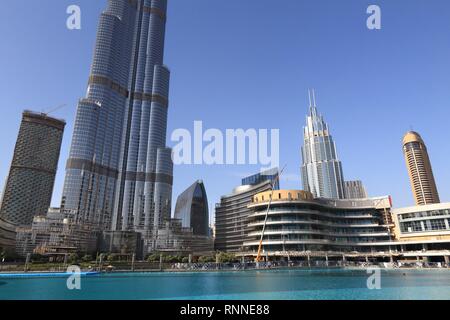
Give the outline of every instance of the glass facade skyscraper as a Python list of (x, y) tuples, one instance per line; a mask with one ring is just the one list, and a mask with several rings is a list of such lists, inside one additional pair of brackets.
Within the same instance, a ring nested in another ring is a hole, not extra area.
[(330, 133), (329, 128), (322, 115), (318, 113), (314, 91), (309, 91), (310, 111), (304, 129), (304, 144), (301, 151), (303, 162), (301, 170), (304, 190), (310, 192), (317, 198), (345, 199), (345, 193), (343, 172), (342, 165), (338, 158), (335, 143)]
[(183, 228), (188, 228), (192, 229), (194, 235), (209, 236), (209, 211), (206, 190), (203, 181), (197, 181), (187, 189), (178, 197), (175, 209), (175, 219), (181, 220)]
[(255, 185), (259, 184), (268, 180), (271, 181), (274, 190), (278, 190), (280, 189), (280, 185), (278, 177), (279, 173), (279, 172), (278, 168), (273, 168), (268, 170), (260, 172), (260, 173), (246, 177), (242, 179), (242, 184), (243, 186), (248, 185)]
[(75, 211), (78, 223), (87, 222), (97, 224), (102, 230), (136, 231), (149, 235), (163, 223), (165, 218), (170, 218), (173, 168), (170, 149), (166, 148), (166, 137), (170, 72), (163, 63), (167, 0), (109, 0), (107, 8), (101, 15), (86, 98), (79, 100), (70, 154), (66, 169), (66, 175), (61, 208)]

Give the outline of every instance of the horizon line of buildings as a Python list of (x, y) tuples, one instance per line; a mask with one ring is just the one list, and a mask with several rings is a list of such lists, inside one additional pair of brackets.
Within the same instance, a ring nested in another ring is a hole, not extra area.
[(166, 138), (169, 97), (170, 72), (164, 64), (164, 45), (167, 14), (167, 0), (109, 0), (106, 10), (101, 14), (86, 97), (79, 100), (60, 208), (49, 208), (61, 146), (65, 122), (41, 113), (24, 112), (11, 167), (0, 206), (0, 247), (11, 249), (24, 256), (35, 253), (58, 259), (74, 252), (96, 253), (105, 252), (142, 258), (153, 252), (164, 252), (183, 255), (196, 254), (211, 254), (215, 251), (231, 252), (250, 259), (256, 255), (258, 239), (263, 239), (262, 248), (267, 259), (352, 256), (399, 259), (411, 254), (448, 262), (450, 251), (450, 203), (441, 205), (425, 143), (417, 132), (408, 132), (403, 139), (403, 150), (417, 207), (393, 209), (390, 197), (369, 198), (361, 180), (345, 181), (342, 163), (328, 125), (318, 110), (314, 91), (309, 91), (309, 111), (303, 133), (301, 176), (304, 190), (280, 190), (278, 168), (243, 178), (242, 183), (216, 205), (215, 226), (211, 231), (207, 194), (203, 181), (197, 181), (179, 195), (172, 218), (173, 166), (170, 149), (166, 147)]
[(385, 262), (416, 260), (441, 262), (450, 265), (450, 203), (440, 203), (429, 157), (425, 143), (417, 132), (408, 131), (403, 140), (403, 150), (416, 206), (393, 209), (391, 196), (369, 198), (361, 181), (345, 181), (342, 164), (338, 157), (336, 145), (324, 117), (318, 111), (314, 91), (309, 91), (310, 108), (304, 129), (304, 142), (301, 149), (302, 161), (301, 171), (303, 190), (279, 190), (277, 174), (260, 173), (259, 179), (243, 179), (243, 185), (234, 189), (231, 195), (224, 196), (216, 207), (216, 250), (230, 252), (246, 258), (257, 258), (260, 245), (265, 259), (309, 259), (313, 258), (332, 259), (348, 259)]

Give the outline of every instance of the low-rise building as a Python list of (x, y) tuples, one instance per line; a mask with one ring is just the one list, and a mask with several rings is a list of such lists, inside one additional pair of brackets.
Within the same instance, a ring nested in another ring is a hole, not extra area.
[(426, 263), (433, 262), (450, 264), (450, 204), (436, 204), (409, 208), (393, 209), (390, 197), (344, 200), (314, 198), (310, 192), (293, 190), (269, 191), (256, 194), (248, 206), (251, 213), (248, 217), (249, 230), (244, 246), (244, 250), (238, 255), (256, 258), (264, 227), (264, 234), (262, 244), (262, 256), (268, 259), (304, 259), (312, 257), (319, 259), (335, 259), (363, 261), (410, 262)]
[[(285, 257), (289, 251), (292, 254), (308, 252), (318, 254), (326, 252), (340, 256), (344, 253), (358, 252), (364, 254), (376, 252), (390, 252), (393, 248), (388, 244), (394, 239), (391, 232), (392, 224), (390, 217), (391, 202), (389, 197), (354, 200), (345, 200), (315, 199), (311, 193), (297, 190), (272, 191), (260, 193), (254, 196), (251, 203), (248, 207), (252, 212), (249, 217), (249, 227), (250, 231), (244, 244), (247, 254), (254, 256), (257, 254), (262, 233), (265, 225), (262, 251), (265, 255)], [(269, 202), (271, 203), (268, 211)]]
[(450, 203), (442, 203), (440, 204), (434, 204), (395, 209), (393, 211), (393, 215), (396, 226), (396, 239), (403, 241), (415, 241), (419, 240), (424, 241), (435, 241), (446, 240), (450, 241)]
[(104, 231), (101, 235), (98, 250), (103, 253), (109, 253), (121, 255), (127, 255), (129, 256), (134, 255), (136, 259), (143, 259), (143, 240), (140, 233), (132, 231)]
[(35, 216), (31, 227), (21, 228), (16, 229), (16, 253), (22, 256), (33, 253), (52, 256), (63, 255), (70, 253), (79, 252), (80, 248), (84, 248), (83, 253), (91, 254), (97, 252), (98, 242), (100, 232), (96, 227), (88, 224), (78, 224), (71, 220), (71, 213), (57, 208), (50, 208), (46, 216)]
[(158, 229), (158, 231), (154, 247), (154, 252), (159, 252), (170, 253), (170, 254), (186, 256), (190, 254), (197, 255), (211, 255), (214, 251), (214, 242), (212, 237), (208, 236), (194, 234), (193, 228), (186, 228), (182, 226), (182, 221), (177, 219), (167, 220), (164, 227)]
[(426, 261), (437, 260), (442, 261), (442, 256), (448, 265), (450, 261), (450, 203), (435, 204), (425, 205), (395, 209), (392, 211), (395, 224), (395, 236), (397, 241), (400, 245), (400, 249), (406, 257), (414, 259), (421, 259)]

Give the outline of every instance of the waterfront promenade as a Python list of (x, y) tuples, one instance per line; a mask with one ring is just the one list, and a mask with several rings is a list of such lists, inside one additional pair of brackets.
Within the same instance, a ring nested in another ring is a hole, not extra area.
[[(297, 261), (281, 261), (277, 262), (270, 262), (222, 263), (159, 263), (137, 262), (133, 264), (127, 262), (123, 263), (114, 263), (101, 265), (90, 265), (84, 264), (78, 265), (83, 273), (90, 273), (95, 272), (104, 273), (139, 272), (217, 272), (264, 270), (293, 270), (297, 269), (304, 270), (327, 269), (360, 269), (377, 268), (389, 270), (401, 269), (408, 270), (424, 270), (428, 269), (433, 270), (450, 270), (450, 267), (442, 263), (425, 263), (416, 261), (412, 261), (408, 263), (390, 263), (386, 262), (382, 263), (358, 262), (326, 261), (311, 261), (307, 262)], [(65, 274), (69, 265), (59, 264), (46, 264), (30, 265), (26, 266), (22, 264), (9, 264), (0, 266), (0, 276), (14, 275), (53, 274)]]

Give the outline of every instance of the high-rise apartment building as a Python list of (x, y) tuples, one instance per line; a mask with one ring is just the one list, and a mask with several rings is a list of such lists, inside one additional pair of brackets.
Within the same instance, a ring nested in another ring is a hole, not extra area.
[(304, 144), (301, 151), (303, 162), (301, 171), (304, 190), (312, 193), (317, 198), (345, 199), (345, 194), (344, 181), (342, 165), (338, 158), (335, 143), (329, 130), (328, 124), (324, 120), (323, 116), (318, 113), (314, 91), (309, 91), (310, 109), (304, 129)]
[(409, 176), (416, 205), (426, 205), (439, 203), (440, 201), (430, 161), (426, 146), (420, 135), (416, 132), (411, 131), (406, 134), (403, 139), (403, 150), (405, 157)]
[(357, 180), (355, 181), (345, 181), (345, 191), (346, 199), (364, 199), (368, 197), (367, 191), (366, 190), (361, 180)]
[(46, 213), (50, 205), (59, 158), (65, 122), (48, 116), (49, 115), (28, 111), (24, 111), (10, 170), (3, 193), (0, 210), (0, 219), (4, 225), (15, 226), (31, 226), (34, 217)]
[(77, 221), (97, 224), (102, 230), (136, 231), (149, 236), (170, 217), (173, 176), (173, 167), (170, 149), (166, 148), (166, 139), (170, 70), (163, 64), (167, 0), (109, 0), (106, 10), (101, 14), (86, 98), (80, 100), (78, 107), (62, 199), (62, 210), (75, 210)]
[(230, 195), (221, 197), (220, 203), (216, 204), (215, 215), (215, 249), (219, 251), (230, 252), (236, 252), (243, 251), (243, 243), (248, 232), (248, 218), (250, 211), (247, 207), (252, 201), (254, 195), (261, 192), (272, 190), (278, 190), (280, 186), (278, 177), (279, 173), (278, 168), (273, 168), (241, 179), (242, 185), (234, 189)]
[(259, 193), (272, 190), (272, 183), (269, 179), (258, 184), (241, 186), (234, 189), (232, 194), (221, 197), (220, 203), (216, 205), (215, 216), (215, 248), (217, 251), (228, 252), (238, 252), (243, 251), (243, 244), (249, 232), (249, 223), (248, 218), (251, 212), (248, 207), (251, 203), (254, 196)]

